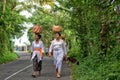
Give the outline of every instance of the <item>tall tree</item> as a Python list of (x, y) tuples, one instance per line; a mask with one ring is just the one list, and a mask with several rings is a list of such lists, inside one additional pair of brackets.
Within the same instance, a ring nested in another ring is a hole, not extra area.
[(0, 46), (0, 55), (2, 55), (6, 53), (8, 53), (13, 50), (12, 41), (13, 38), (15, 38), (15, 36), (20, 36), (24, 33), (21, 32), (26, 28), (22, 26), (24, 25), (22, 25), (25, 20), (25, 18), (18, 13), (21, 11), (16, 9), (16, 8), (19, 3), (15, 0), (9, 0), (11, 1), (4, 0), (4, 1), (0, 3), (0, 11), (1, 9), (0, 16), (1, 14), (0, 19), (0, 29), (1, 31), (0, 36), (1, 34), (0, 38), (1, 36), (0, 41), (1, 45)]

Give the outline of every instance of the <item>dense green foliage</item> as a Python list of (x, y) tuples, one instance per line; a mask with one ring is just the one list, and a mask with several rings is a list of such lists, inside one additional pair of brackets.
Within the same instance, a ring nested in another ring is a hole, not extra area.
[[(74, 80), (119, 80), (120, 78), (120, 67), (119, 69), (120, 63), (119, 64), (120, 56), (120, 25), (120, 1), (118, 0), (56, 0), (55, 4), (55, 0), (47, 1), (48, 0), (43, 1), (39, 0), (27, 0), (23, 2), (19, 3), (18, 3), (14, 0), (8, 1), (6, 6), (5, 0), (1, 3), (0, 7), (1, 11), (0, 14), (1, 14), (0, 23), (0, 42), (2, 43), (0, 46), (0, 55), (2, 55), (5, 53), (9, 53), (11, 48), (7, 48), (12, 44), (11, 40), (15, 35), (20, 36), (22, 31), (24, 28), (21, 24), (25, 21), (26, 21), (24, 17), (19, 15), (19, 13), (22, 8), (19, 10), (15, 9), (14, 11), (14, 6), (21, 4), (25, 10), (29, 11), (32, 15), (33, 16), (29, 18), (28, 17), (27, 22), (33, 23), (33, 25), (41, 25), (43, 29), (42, 36), (42, 40), (44, 41), (45, 45), (45, 46), (49, 46), (50, 42), (53, 38), (52, 26), (55, 25), (59, 25), (63, 27), (63, 31), (62, 33), (66, 35), (66, 42), (67, 42), (70, 49), (69, 50), (68, 56), (76, 58), (80, 63), (80, 65), (73, 65), (72, 69), (73, 79)], [(31, 31), (31, 29), (29, 29), (28, 34), (31, 43), (34, 39), (34, 35)], [(47, 4), (49, 4), (50, 8), (48, 9), (43, 6)], [(38, 4), (33, 4), (33, 2), (37, 3)], [(32, 11), (33, 8), (36, 11)]]
[(15, 0), (8, 0), (10, 1), (6, 0), (3, 0), (0, 4), (0, 64), (8, 61), (11, 61), (17, 58), (16, 54), (14, 53), (13, 55), (14, 44), (12, 40), (16, 38), (14, 37), (18, 37), (22, 36), (23, 32), (23, 30), (26, 28), (24, 27), (23, 26), (23, 22), (26, 20), (25, 17), (24, 17), (19, 14), (21, 10), (17, 9), (16, 7), (21, 4), (17, 1)]
[(5, 54), (2, 56), (0, 56), (0, 64), (1, 64), (15, 60), (19, 57), (18, 56), (16, 53), (8, 53), (10, 54)]
[(16, 11), (16, 7), (19, 3), (15, 0), (5, 1), (7, 0), (5, 0), (1, 2), (0, 5), (0, 16), (1, 14), (0, 19), (0, 38), (1, 36), (0, 41), (0, 56), (4, 56), (2, 55), (7, 54), (13, 52), (13, 44), (12, 39), (13, 39), (16, 37), (14, 36), (19, 37), (24, 33), (22, 33), (23, 29), (25, 29), (22, 25), (24, 19), (25, 21), (25, 18), (24, 17), (19, 15), (19, 12), (21, 11), (17, 10)]
[(113, 55), (110, 55), (105, 57), (101, 57), (97, 55), (92, 55), (88, 57), (81, 61), (80, 62), (80, 66), (78, 66), (74, 65), (72, 68), (73, 80), (119, 80), (120, 78), (120, 70), (119, 66), (120, 64), (118, 60), (114, 58), (116, 57), (114, 56), (113, 58)]
[(73, 80), (119, 80), (120, 78), (119, 74), (120, 72), (120, 68), (117, 68), (120, 66), (119, 61), (120, 57), (119, 56), (120, 49), (119, 39), (117, 39), (120, 28), (120, 24), (119, 21), (120, 17), (119, 13), (120, 13), (119, 7), (120, 1), (116, 0), (67, 0), (57, 0), (59, 4), (59, 5), (54, 4), (50, 10), (44, 10), (44, 8), (41, 12), (39, 8), (38, 7), (34, 15), (31, 19), (31, 20), (34, 24), (38, 24), (43, 26), (43, 31), (42, 35), (43, 35), (47, 35), (44, 33), (46, 33), (50, 36), (44, 38), (44, 36), (43, 36), (43, 40), (46, 41), (45, 39), (47, 38), (48, 41), (52, 39), (51, 31), (52, 25), (56, 24), (57, 25), (61, 25), (64, 29), (63, 33), (66, 34), (66, 40), (69, 45), (70, 49), (68, 56), (76, 58), (80, 63), (80, 65), (76, 66), (77, 65), (73, 65), (73, 70), (72, 72), (73, 76)]
[[(78, 0), (80, 1), (74, 0), (70, 0), (69, 4), (71, 5), (73, 9), (71, 14), (72, 18), (71, 20), (72, 22), (71, 26), (75, 25), (73, 26), (76, 26), (71, 28), (76, 30), (76, 38), (78, 41), (76, 47), (74, 47), (71, 49), (70, 56), (76, 56), (76, 60), (77, 58), (80, 62), (80, 65), (78, 66), (73, 66), (73, 80), (119, 80), (120, 78), (120, 70), (119, 65), (120, 67), (119, 60), (120, 60), (119, 55), (120, 49), (120, 44), (116, 42), (119, 40), (117, 39), (119, 30), (120, 30), (120, 26), (119, 21), (120, 17), (119, 15), (119, 11), (116, 11), (115, 8), (120, 2), (118, 1), (114, 1), (113, 3), (108, 0), (104, 1), (98, 0), (99, 1), (91, 0), (93, 1), (87, 0)], [(73, 46), (75, 42), (72, 42)], [(77, 47), (77, 46), (79, 46), (79, 51)], [(75, 52), (76, 51), (78, 52)]]

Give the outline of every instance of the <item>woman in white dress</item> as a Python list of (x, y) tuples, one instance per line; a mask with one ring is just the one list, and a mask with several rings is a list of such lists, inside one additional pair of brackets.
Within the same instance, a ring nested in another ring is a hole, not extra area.
[(41, 72), (42, 66), (42, 61), (43, 55), (42, 54), (44, 53), (44, 49), (43, 42), (40, 40), (41, 36), (42, 35), (36, 34), (35, 37), (35, 41), (32, 42), (32, 50), (31, 59), (33, 62), (33, 71), (34, 71), (32, 75), (34, 77), (36, 77), (37, 73), (38, 70), (40, 76)]
[(59, 78), (60, 77), (62, 64), (63, 58), (66, 54), (66, 48), (64, 44), (64, 41), (61, 39), (60, 38), (61, 34), (59, 32), (55, 34), (55, 39), (53, 40), (49, 49), (49, 56), (51, 56), (51, 52), (53, 52), (54, 62), (56, 69), (56, 76)]

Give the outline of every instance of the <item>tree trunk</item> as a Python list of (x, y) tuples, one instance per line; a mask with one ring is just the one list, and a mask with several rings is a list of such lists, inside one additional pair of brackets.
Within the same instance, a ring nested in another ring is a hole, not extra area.
[(6, 0), (4, 0), (3, 7), (3, 14), (4, 14), (6, 6)]

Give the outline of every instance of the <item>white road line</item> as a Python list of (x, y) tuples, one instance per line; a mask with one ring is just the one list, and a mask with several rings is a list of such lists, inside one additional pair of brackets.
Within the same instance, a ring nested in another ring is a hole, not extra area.
[(32, 64), (16, 72), (4, 79), (5, 80), (7, 80), (12, 77), (26, 69), (32, 66)]

